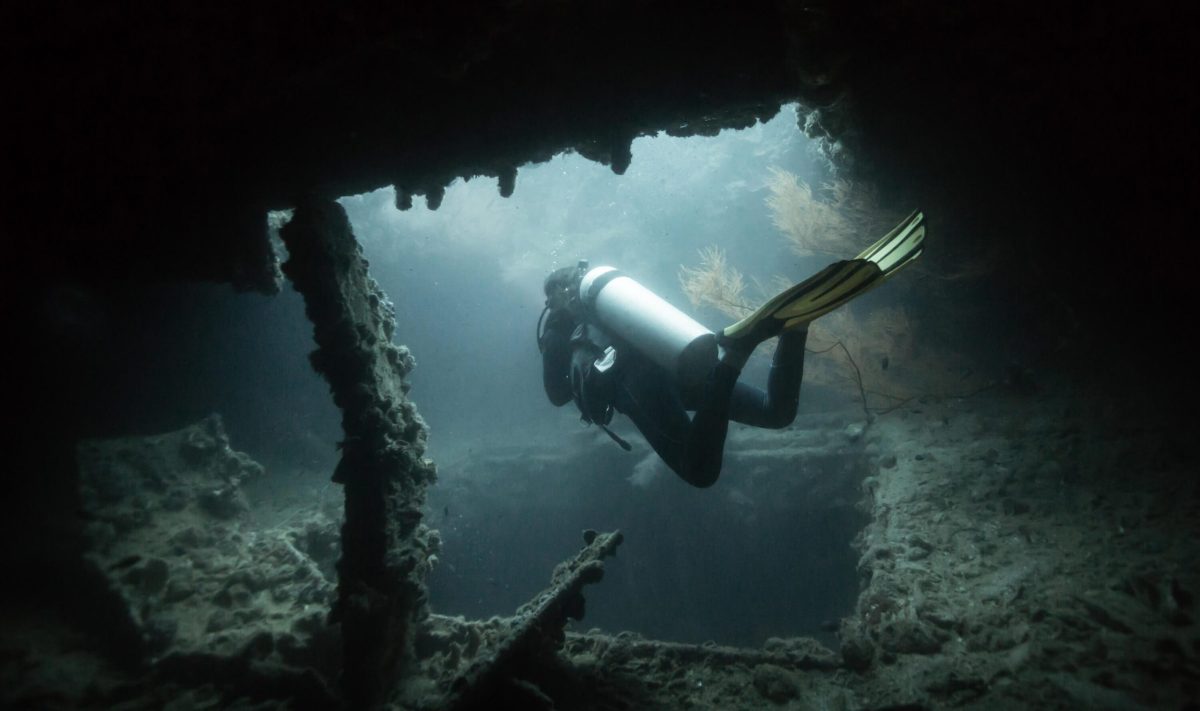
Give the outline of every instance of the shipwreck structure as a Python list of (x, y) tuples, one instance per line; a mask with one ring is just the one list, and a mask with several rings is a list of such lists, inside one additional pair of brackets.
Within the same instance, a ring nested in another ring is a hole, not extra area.
[[(137, 380), (120, 367), (138, 340), (107, 333), (77, 293), (100, 292), (116, 304), (145, 304), (148, 285), (204, 279), (270, 295), (287, 279), (303, 295), (317, 345), (311, 363), (328, 381), (345, 429), (337, 473), (346, 511), (333, 584), (319, 566), (330, 563), (327, 531), (289, 534), (260, 545), (258, 553), (294, 561), (298, 596), (332, 611), (339, 637), (324, 634), (309, 614), (299, 628), (245, 640), (237, 636), (235, 611), (269, 585), (253, 575), (219, 591), (212, 631), (180, 630), (152, 606), (133, 616), (134, 632), (109, 638), (120, 659), (169, 660), (151, 680), (183, 693), (234, 678), (221, 693), (251, 703), (472, 708), (496, 694), (546, 708), (620, 707), (702, 693), (719, 708), (748, 684), (772, 702), (799, 703), (806, 691), (847, 703), (841, 674), (868, 674), (865, 705), (962, 704), (990, 696), (1019, 670), (1065, 652), (1034, 633), (997, 640), (928, 602), (946, 591), (913, 570), (943, 551), (971, 557), (1047, 540), (1024, 518), (1005, 531), (943, 529), (935, 540), (879, 517), (863, 533), (863, 596), (856, 618), (843, 622), (841, 653), (782, 639), (759, 652), (560, 633), (621, 536), (599, 533), (554, 576), (550, 587), (512, 620), (479, 624), (428, 615), (424, 576), (440, 543), (420, 512), (436, 466), (424, 456), (424, 425), (406, 390), (411, 358), (387, 295), (375, 284), (336, 199), (392, 184), (400, 209), (420, 198), (435, 210), (454, 179), (493, 175), (500, 196), (513, 194), (521, 167), (570, 150), (622, 173), (630, 166), (632, 139), (661, 132), (688, 137), (751, 125), (798, 101), (804, 129), (835, 169), (871, 179), (890, 195), (923, 205), (945, 252), (993, 252), (998, 266), (984, 296), (1007, 307), (995, 329), (1031, 342), (1084, 382), (1113, 386), (1109, 363), (1125, 363), (1147, 412), (1168, 422), (1187, 422), (1193, 376), (1160, 365), (1188, 362), (1173, 314), (1195, 303), (1189, 280), (1198, 252), (1190, 233), (1196, 179), (1177, 175), (1196, 155), (1197, 92), (1189, 58), (1194, 38), (1180, 8), (1099, 3), (1046, 10), (1036, 3), (948, 7), (943, 3), (632, 1), (597, 3), (521, 0), (350, 7), (342, 3), (268, 3), (236, 8), (166, 7), (142, 12), (19, 4), (5, 11), (9, 120), (4, 140), (3, 288), (13, 379), (6, 447), (13, 461), (6, 484), (20, 509), (5, 517), (4, 557), (22, 603), (52, 596), (78, 612), (78, 561), (92, 556), (122, 598), (187, 596), (160, 556), (121, 549), (120, 534), (157, 538), (147, 511), (199, 512), (233, 529), (240, 506), (235, 484), (255, 467), (230, 453), (217, 420), (170, 444), (171, 455), (208, 472), (214, 487), (89, 513), (104, 525), (89, 533), (75, 518), (96, 496), (121, 498), (86, 474), (110, 456), (76, 457), (80, 441), (120, 435), (115, 414)], [(989, 605), (1013, 608), (1065, 638), (1073, 664), (1102, 668), (1081, 687), (1069, 678), (1045, 693), (1052, 702), (1115, 704), (1145, 689), (1136, 672), (1164, 682), (1161, 702), (1186, 698), (1197, 689), (1192, 581), (1167, 553), (1162, 571), (1124, 570), (1108, 588), (1078, 594), (1067, 613), (1031, 587), (1039, 571), (1008, 567), (989, 581)], [(1013, 492), (1016, 465), (986, 447), (965, 464), (995, 477), (981, 485), (1008, 517), (1049, 516)], [(970, 502), (971, 491), (933, 477), (915, 454), (872, 463), (930, 483), (947, 502)], [(1193, 502), (1175, 478), (1182, 457), (1172, 443), (1153, 461), (1162, 501)], [(91, 704), (157, 698), (152, 687), (132, 682), (78, 691)], [(892, 512), (913, 505), (911, 494), (872, 478), (866, 492)], [(289, 257), (282, 267), (268, 236), (267, 213), (295, 209), (282, 235)], [(230, 663), (177, 643), (215, 633), (236, 652)], [(1186, 526), (1186, 515), (1139, 513), (1146, 526)], [(1132, 432), (1113, 426), (1154, 446), (1171, 438), (1152, 427)], [(216, 547), (193, 522), (185, 549)], [(897, 680), (916, 668), (930, 682), (916, 691)], [(1061, 467), (1076, 451), (1045, 444)], [(285, 671), (295, 665), (324, 668), (321, 678)], [(736, 681), (718, 675), (725, 662), (740, 670)], [(944, 649), (961, 665), (936, 667)], [(1055, 326), (1072, 322), (1069, 348)], [(427, 690), (401, 682), (437, 678)], [(1108, 515), (1110, 501), (1087, 501)], [(992, 609), (997, 626), (1013, 620)]]

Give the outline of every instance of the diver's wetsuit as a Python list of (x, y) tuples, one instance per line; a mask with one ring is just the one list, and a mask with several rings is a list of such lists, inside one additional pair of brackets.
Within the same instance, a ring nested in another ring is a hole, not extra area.
[[(704, 385), (684, 392), (665, 369), (631, 347), (619, 345), (612, 405), (620, 412), (628, 415), (658, 454), (682, 479), (697, 487), (711, 486), (720, 474), (729, 419), (763, 428), (782, 428), (794, 421), (802, 378), (807, 330), (799, 330), (780, 334), (765, 392), (751, 385), (738, 382), (739, 370), (721, 361), (715, 362)], [(574, 346), (570, 338), (577, 324), (566, 310), (552, 311), (547, 319), (543, 348), (543, 377), (547, 397), (558, 407), (572, 400), (571, 368)], [(689, 419), (688, 410), (696, 411)]]

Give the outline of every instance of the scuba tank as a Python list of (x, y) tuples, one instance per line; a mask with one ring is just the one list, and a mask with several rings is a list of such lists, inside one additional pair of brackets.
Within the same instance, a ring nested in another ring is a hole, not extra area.
[[(636, 281), (611, 267), (599, 266), (585, 272), (579, 284), (579, 299), (586, 313), (605, 329), (629, 343), (674, 376), (681, 387), (688, 388), (704, 382), (717, 358), (717, 342), (715, 334)], [(586, 261), (580, 265), (586, 269)]]

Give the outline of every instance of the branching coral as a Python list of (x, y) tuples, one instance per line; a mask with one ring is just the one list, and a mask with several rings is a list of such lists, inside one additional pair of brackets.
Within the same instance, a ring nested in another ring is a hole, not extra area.
[(682, 289), (692, 305), (698, 307), (707, 306), (733, 318), (741, 318), (751, 311), (754, 306), (744, 297), (745, 285), (741, 272), (728, 265), (724, 251), (714, 245), (700, 250), (700, 266), (695, 268), (681, 266), (679, 276)]
[(815, 352), (828, 354), (828, 358), (816, 359), (806, 369), (806, 378), (811, 382), (835, 383), (853, 381), (862, 393), (865, 407), (887, 407), (912, 396), (914, 392), (906, 381), (895, 376), (890, 367), (893, 362), (901, 366), (912, 360), (912, 324), (904, 307), (883, 307), (871, 312), (865, 319), (860, 320), (852, 309), (844, 308), (813, 323), (810, 332), (809, 346)]
[[(805, 381), (855, 389), (867, 413), (890, 410), (919, 395), (957, 392), (979, 388), (979, 382), (967, 382), (959, 355), (925, 345), (918, 353), (914, 343), (915, 322), (903, 306), (877, 306), (868, 312), (858, 302), (822, 317), (811, 325), (808, 349), (814, 356), (806, 362)], [(768, 183), (770, 194), (766, 200), (773, 221), (796, 254), (807, 256), (817, 254), (848, 259), (893, 225), (895, 216), (879, 210), (873, 190), (838, 180), (816, 190), (790, 172), (773, 168)], [(749, 286), (742, 273), (728, 263), (724, 250), (712, 245), (700, 251), (699, 267), (680, 267), (680, 285), (694, 307), (710, 307), (736, 321), (772, 295), (792, 286), (794, 279), (778, 275)], [(942, 276), (936, 281), (970, 277), (987, 266), (974, 265), (958, 274)], [(769, 356), (775, 343), (768, 340), (756, 353)]]
[[(768, 185), (770, 193), (766, 201), (773, 220), (798, 255), (825, 254), (840, 258), (849, 257), (861, 249), (864, 238), (878, 232), (882, 222), (872, 191), (855, 188), (845, 181), (836, 181), (822, 188), (828, 199), (818, 199), (811, 186), (792, 173), (772, 168)], [(882, 373), (870, 367), (865, 374), (858, 364), (898, 355), (902, 342), (906, 351), (911, 325), (902, 309), (891, 309), (870, 318), (866, 324), (860, 324), (848, 309), (841, 309), (813, 325), (812, 350), (831, 354), (813, 367), (811, 379), (828, 383), (844, 381), (848, 378), (856, 382), (866, 405), (867, 391), (884, 388)], [(700, 264), (696, 267), (681, 266), (679, 276), (682, 289), (694, 307), (710, 307), (732, 319), (740, 319), (770, 295), (790, 286), (793, 281), (778, 275), (762, 283), (756, 283), (759, 299), (750, 298), (744, 275), (728, 263), (725, 251), (715, 245), (700, 250)], [(774, 343), (767, 343), (758, 352), (769, 355)]]
[[(851, 257), (865, 245), (865, 239), (881, 232), (887, 221), (877, 208), (873, 191), (858, 188), (840, 179), (823, 187), (829, 200), (818, 199), (810, 185), (788, 171), (772, 167), (768, 184), (770, 194), (766, 200), (774, 225), (780, 229), (796, 253), (801, 255), (826, 254), (841, 258)], [(710, 307), (732, 318), (741, 318), (754, 308), (756, 300), (747, 297), (745, 280), (741, 272), (729, 265), (725, 253), (720, 247), (710, 246), (700, 250), (700, 266), (680, 268), (681, 288), (694, 306)], [(759, 301), (791, 285), (791, 280), (776, 275), (768, 284), (756, 284), (762, 293)]]
[(766, 200), (774, 224), (784, 235), (796, 253), (803, 256), (822, 254), (842, 258), (851, 256), (867, 245), (863, 238), (876, 234), (888, 221), (879, 209), (874, 192), (840, 179), (822, 186), (827, 199), (819, 199), (810, 185), (794, 174), (778, 168), (772, 168), (767, 184), (770, 194)]

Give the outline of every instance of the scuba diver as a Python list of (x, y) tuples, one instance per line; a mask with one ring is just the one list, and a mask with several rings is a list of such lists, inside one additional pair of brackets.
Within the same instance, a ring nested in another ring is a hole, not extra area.
[[(924, 236), (923, 215), (916, 211), (856, 258), (835, 262), (808, 279), (780, 293), (751, 314), (716, 335), (623, 273), (605, 265), (589, 269), (587, 261), (552, 272), (543, 283), (546, 301), (537, 329), (546, 395), (556, 407), (574, 400), (585, 422), (596, 424), (627, 451), (632, 447), (608, 428), (615, 411), (627, 415), (666, 464), (687, 483), (701, 488), (713, 485), (720, 474), (729, 420), (766, 428), (784, 428), (794, 420), (797, 411), (809, 323), (880, 284), (921, 254)], [(778, 339), (765, 391), (739, 380), (740, 372), (757, 345), (772, 338)]]

